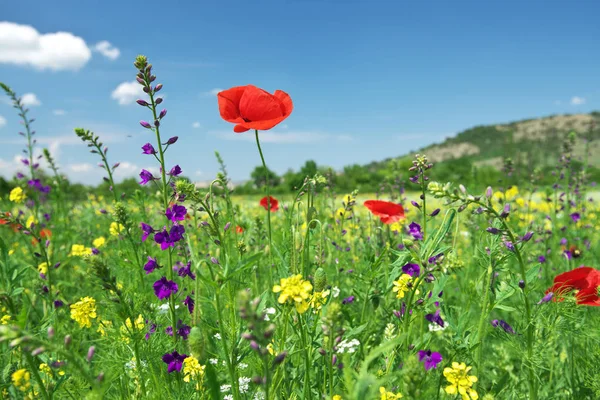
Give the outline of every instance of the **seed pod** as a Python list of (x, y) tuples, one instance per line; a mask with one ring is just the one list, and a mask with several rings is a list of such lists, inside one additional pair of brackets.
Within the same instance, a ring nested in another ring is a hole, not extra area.
[(319, 267), (315, 272), (314, 277), (314, 291), (316, 292), (320, 292), (324, 290), (327, 284), (327, 276), (323, 268)]

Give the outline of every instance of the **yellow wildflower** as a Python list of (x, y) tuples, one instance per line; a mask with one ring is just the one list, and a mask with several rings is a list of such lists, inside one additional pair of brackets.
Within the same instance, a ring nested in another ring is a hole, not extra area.
[(119, 223), (115, 222), (112, 222), (110, 226), (109, 233), (113, 236), (117, 236), (125, 229), (123, 225)]
[(512, 186), (512, 187), (505, 191), (505, 200), (508, 201), (512, 200), (513, 199), (519, 194), (519, 191), (517, 186)]
[(278, 299), (279, 304), (283, 304), (289, 301), (295, 305), (298, 312), (303, 313), (308, 309), (309, 305), (308, 300), (310, 297), (310, 293), (312, 290), (312, 286), (310, 282), (302, 279), (302, 275), (298, 274), (287, 278), (280, 278), (280, 285), (274, 285), (273, 290), (274, 293), (281, 293)]
[(92, 254), (92, 249), (80, 244), (73, 244), (72, 247), (71, 251), (70, 256), (88, 256)]
[(403, 397), (400, 393), (396, 394), (395, 393), (386, 391), (385, 386), (384, 388), (383, 386), (379, 388), (380, 396), (381, 394), (380, 400), (394, 400), (399, 399)]
[(332, 398), (332, 400), (343, 400), (341, 396), (339, 395), (334, 395)]
[(346, 212), (345, 208), (340, 208), (336, 210), (335, 215), (336, 218), (344, 218)]
[(327, 301), (327, 299), (330, 293), (330, 290), (323, 290), (325, 291), (315, 292), (313, 293), (310, 300), (310, 305), (313, 309), (314, 313), (317, 313)]
[[(405, 298), (405, 293), (411, 289), (409, 285), (412, 281), (412, 277), (408, 274), (402, 274), (397, 280), (393, 282), (394, 287), (392, 291), (397, 293), (396, 297), (399, 299)], [(415, 294), (419, 293), (418, 289)]]
[(0, 319), (0, 325), (8, 325), (11, 320), (11, 316), (9, 315), (5, 315), (1, 318)]
[(19, 369), (12, 374), (11, 377), (13, 385), (18, 389), (23, 392), (27, 391), (31, 387), (30, 380), (30, 373), (25, 369)]
[(42, 274), (46, 275), (48, 270), (48, 264), (45, 262), (44, 262), (38, 265), (38, 271), (41, 275)]
[(478, 380), (476, 376), (469, 376), (468, 373), (472, 367), (467, 367), (465, 363), (461, 363), (453, 362), (451, 368), (449, 367), (445, 368), (443, 373), (450, 385), (445, 388), (446, 394), (453, 395), (460, 394), (463, 400), (478, 400), (478, 393), (471, 387)]
[(78, 302), (70, 306), (71, 310), (71, 318), (77, 322), (81, 328), (85, 327), (90, 328), (91, 326), (91, 319), (95, 319), (97, 317), (95, 303), (95, 299), (88, 297), (84, 297)]
[(26, 199), (26, 195), (24, 191), (20, 187), (16, 187), (10, 191), (9, 200), (16, 203), (21, 203)]
[(100, 248), (105, 245), (106, 241), (107, 240), (103, 237), (97, 237), (92, 243), (95, 248)]
[(192, 356), (188, 356), (190, 357), (185, 358), (183, 362), (183, 368), (182, 373), (183, 371), (184, 376), (183, 380), (186, 382), (190, 382), (190, 380), (200, 380), (203, 378), (205, 366), (202, 366), (196, 358)]
[(133, 334), (135, 330), (139, 331), (143, 330), (145, 326), (144, 319), (141, 314), (135, 319), (133, 325), (130, 318), (126, 318), (125, 325), (121, 326), (120, 330), (122, 335), (122, 339), (127, 343), (129, 343), (129, 339), (128, 335), (129, 333)]
[(112, 327), (112, 321), (108, 320), (101, 320), (98, 327), (97, 332), (100, 333), (101, 336), (107, 336), (107, 334), (106, 330)]
[(38, 224), (38, 220), (32, 215), (31, 216), (30, 215), (26, 221), (25, 226), (27, 228), (31, 228), (32, 225), (34, 225)]

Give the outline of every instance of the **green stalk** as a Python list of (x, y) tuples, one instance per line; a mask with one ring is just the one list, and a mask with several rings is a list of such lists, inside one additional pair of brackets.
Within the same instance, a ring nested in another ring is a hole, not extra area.
[(481, 378), (483, 376), (482, 371), (482, 359), (484, 343), (485, 333), (485, 321), (487, 317), (487, 311), (489, 299), (490, 280), (493, 270), (491, 264), (488, 268), (486, 276), (484, 282), (484, 291), (481, 309), (481, 313), (478, 328), (478, 332), (477, 339), (478, 337), (479, 346), (477, 352), (477, 364), (478, 374)]

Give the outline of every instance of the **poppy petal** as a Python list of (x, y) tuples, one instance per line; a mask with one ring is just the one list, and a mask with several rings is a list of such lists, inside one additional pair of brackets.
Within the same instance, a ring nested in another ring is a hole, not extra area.
[(240, 100), (250, 84), (246, 86), (242, 86), (234, 87), (228, 90), (222, 91), (217, 94), (219, 109), (221, 117), (228, 122), (239, 123), (244, 121), (240, 115), (239, 106)]
[(241, 124), (239, 124), (234, 127), (234, 132), (238, 133), (242, 133), (247, 131), (250, 129)]
[(286, 117), (290, 115), (293, 110), (293, 103), (291, 97), (285, 92), (280, 90), (276, 90), (273, 95), (274, 97), (280, 101), (283, 115), (287, 116)]

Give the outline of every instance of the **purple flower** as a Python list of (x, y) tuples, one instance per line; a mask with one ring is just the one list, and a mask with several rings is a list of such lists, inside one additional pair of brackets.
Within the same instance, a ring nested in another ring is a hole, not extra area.
[(182, 277), (188, 276), (189, 277), (193, 280), (195, 280), (196, 276), (195, 275), (191, 270), (191, 262), (189, 262), (184, 266), (180, 267), (177, 271), (179, 276)]
[(544, 255), (540, 255), (538, 258), (538, 262), (541, 263), (545, 263), (546, 261), (546, 257)]
[(165, 145), (171, 145), (177, 142), (178, 138), (178, 136), (174, 136), (174, 137), (169, 138), (167, 142), (166, 141)]
[(177, 176), (181, 174), (182, 172), (181, 167), (180, 169), (179, 165), (176, 165), (170, 170), (169, 175), (173, 176)]
[(410, 275), (412, 277), (418, 277), (420, 273), (420, 267), (418, 264), (412, 263), (408, 263), (402, 267), (402, 271), (406, 274)]
[(141, 225), (141, 226), (143, 233), (142, 238), (142, 242), (146, 240), (149, 235), (154, 232), (154, 230), (151, 226), (147, 224), (142, 222)]
[(194, 310), (195, 303), (193, 299), (188, 295), (183, 302), (183, 304), (187, 307), (190, 314), (192, 314)]
[(553, 297), (553, 292), (550, 292), (547, 294), (537, 303), (538, 305), (549, 302)]
[(437, 309), (435, 313), (433, 314), (429, 314), (425, 315), (425, 318), (430, 322), (435, 323), (438, 325), (443, 328), (444, 326), (444, 322), (440, 315), (440, 309)]
[(156, 259), (152, 258), (153, 257), (148, 256), (148, 261), (144, 266), (143, 268), (146, 272), (146, 274), (149, 274), (153, 272), (158, 266)]
[(409, 226), (409, 234), (412, 235), (415, 240), (422, 240), (423, 238), (420, 225), (414, 222), (410, 222), (412, 223)]
[(507, 218), (509, 216), (510, 212), (510, 204), (508, 203), (506, 203), (502, 212), (500, 215), (501, 218)]
[(560, 241), (560, 245), (564, 245), (563, 246), (567, 244), (568, 242), (566, 238), (562, 238)]
[(187, 325), (183, 324), (183, 323), (180, 319), (177, 324), (177, 334), (185, 340), (187, 340), (191, 330), (191, 327)]
[(144, 169), (143, 168), (139, 175), (142, 181), (138, 182), (142, 185), (144, 185), (153, 180), (157, 179), (152, 174), (152, 173)]
[[(430, 215), (432, 217), (433, 217), (437, 216), (440, 212), (441, 210), (438, 208), (434, 210)], [(438, 354), (440, 353), (436, 353), (434, 354)]]
[(183, 362), (188, 356), (185, 354), (180, 354), (176, 351), (171, 352), (173, 353), (168, 353), (163, 355), (162, 359), (164, 363), (168, 364), (168, 373), (171, 373), (175, 371), (181, 371)]
[(167, 208), (166, 212), (165, 213), (166, 217), (173, 222), (180, 221), (184, 220), (187, 213), (187, 209), (183, 206), (175, 204), (171, 207)]
[(485, 230), (490, 233), (495, 235), (500, 233), (500, 230), (494, 227), (489, 227)]
[(411, 204), (416, 208), (420, 209), (420, 206), (416, 201), (412, 200), (411, 199)]
[(417, 175), (411, 177), (409, 177), (409, 180), (414, 183), (417, 184), (419, 181), (419, 176)]
[(403, 302), (400, 310), (394, 310), (393, 313), (398, 319), (402, 319), (406, 311), (406, 303)]
[(532, 237), (534, 233), (535, 232), (530, 231), (526, 233), (521, 239), (522, 242), (526, 242), (530, 240)]
[(55, 300), (54, 303), (54, 307), (57, 308), (61, 307), (65, 304), (60, 300)]
[(161, 245), (161, 250), (165, 250), (170, 247), (174, 247), (175, 243), (181, 240), (185, 229), (182, 225), (172, 225), (170, 233), (164, 227), (163, 230), (158, 232), (154, 234), (154, 239), (156, 243)]
[(140, 121), (140, 125), (145, 128), (150, 129), (151, 129), (151, 125), (146, 121)]
[(503, 320), (493, 320), (492, 319), (491, 324), (493, 327), (497, 327), (499, 326), (507, 333), (512, 334), (516, 334), (516, 333), (513, 329), (508, 323)]
[(434, 265), (436, 265), (438, 263), (439, 259), (443, 257), (443, 253), (440, 253), (440, 254), (433, 256), (428, 259), (428, 263)]
[(580, 213), (577, 212), (573, 212), (575, 213), (570, 214), (570, 216), (573, 222), (576, 223), (581, 219)]
[(153, 323), (151, 323), (148, 331), (145, 336), (145, 340), (149, 340), (150, 336), (155, 333), (157, 328), (157, 324)]
[(355, 299), (355, 296), (350, 296), (348, 297), (344, 299), (343, 298), (342, 304), (344, 305), (353, 303)]
[(170, 234), (170, 238), (173, 243), (177, 242), (181, 240), (185, 231), (185, 227), (182, 225), (174, 225), (171, 227)]
[(151, 155), (156, 154), (156, 150), (154, 148), (150, 143), (146, 143), (143, 147), (142, 145), (143, 154)]
[(178, 284), (173, 281), (169, 281), (164, 275), (160, 280), (156, 281), (153, 285), (154, 291), (156, 296), (161, 300), (168, 298), (174, 293), (178, 292)]
[(509, 241), (504, 241), (506, 242), (503, 242), (505, 246), (509, 251), (514, 252), (515, 250), (514, 245), (513, 243)]
[(439, 352), (433, 352), (429, 350), (420, 350), (418, 353), (419, 361), (424, 363), (424, 367), (426, 371), (437, 367), (440, 362), (444, 359)]

